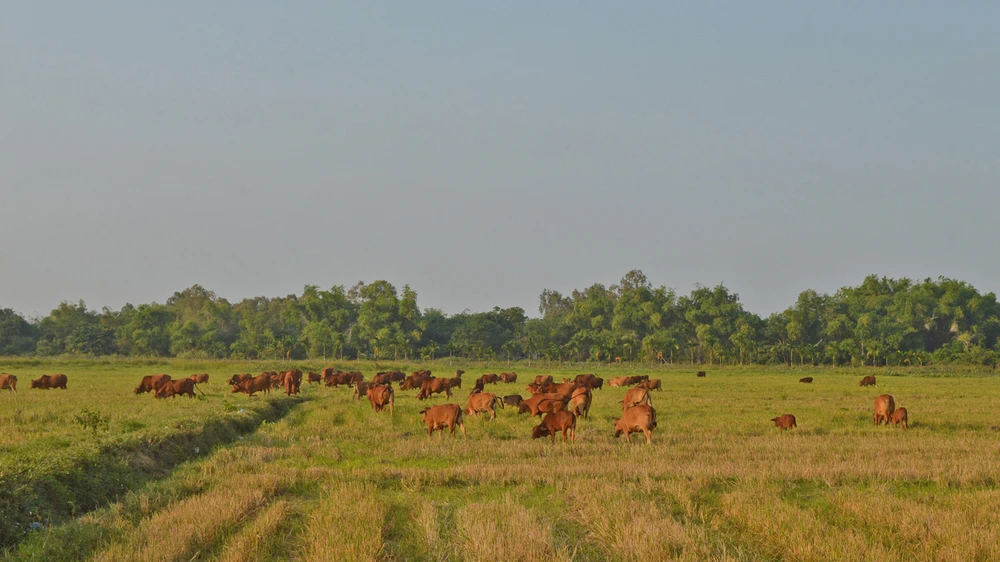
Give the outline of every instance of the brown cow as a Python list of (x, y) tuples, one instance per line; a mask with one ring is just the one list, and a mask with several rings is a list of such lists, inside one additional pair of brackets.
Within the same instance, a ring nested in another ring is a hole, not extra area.
[(636, 376), (629, 376), (626, 381), (625, 386), (629, 386), (649, 379), (648, 375), (638, 375)]
[(520, 408), (519, 407), (523, 399), (520, 395), (509, 395), (505, 396), (503, 400), (506, 405), (509, 405)]
[(517, 374), (513, 372), (506, 372), (499, 375), (501, 382), (508, 384), (515, 383), (517, 379)]
[(526, 388), (532, 395), (540, 393), (542, 390), (542, 386), (537, 383), (529, 383)]
[(485, 374), (477, 379), (477, 382), (482, 381), (484, 385), (487, 384), (495, 384), (499, 382), (499, 376), (496, 374)]
[(598, 390), (603, 388), (604, 379), (600, 377), (596, 377), (590, 381), (587, 386), (593, 390)]
[(555, 394), (536, 394), (520, 403), (519, 408), (519, 413), (529, 413), (532, 417), (537, 416), (543, 413), (551, 413), (565, 409), (568, 400), (567, 396)]
[(890, 415), (895, 411), (895, 405), (893, 397), (887, 394), (884, 394), (877, 397), (874, 402), (874, 421), (875, 425), (880, 425), (883, 421), (888, 426), (890, 422)]
[(184, 379), (171, 380), (164, 383), (160, 388), (155, 391), (155, 398), (161, 398), (174, 397), (179, 394), (195, 398), (195, 382), (189, 378), (182, 378)]
[(399, 371), (389, 371), (390, 379), (393, 382), (400, 382), (404, 381), (406, 377), (404, 373)]
[(380, 372), (373, 377), (372, 382), (374, 385), (378, 385), (389, 384), (392, 380), (390, 372)]
[(231, 393), (243, 392), (252, 397), (254, 393), (260, 392), (269, 393), (271, 388), (271, 379), (269, 373), (263, 373), (260, 375), (244, 380), (233, 386)]
[(698, 377), (706, 377), (706, 372), (704, 371), (700, 371), (695, 375)]
[(370, 387), (366, 390), (366, 395), (375, 412), (381, 412), (387, 405), (390, 411), (390, 415), (394, 415), (394, 393), (391, 385), (379, 385)]
[(534, 384), (540, 386), (544, 386), (553, 382), (553, 379), (551, 375), (539, 375), (535, 377)]
[(360, 382), (364, 382), (364, 377), (362, 373), (358, 371), (351, 371), (347, 373), (347, 384), (355, 384)]
[(340, 385), (351, 385), (351, 374), (342, 371), (338, 371), (328, 374), (330, 375), (324, 378), (324, 382), (325, 386), (337, 388)]
[(794, 415), (789, 414), (785, 414), (771, 419), (770, 421), (774, 422), (776, 427), (781, 428), (779, 429), (784, 430), (797, 427), (796, 423), (796, 419)]
[(542, 389), (542, 393), (564, 394), (568, 396), (572, 396), (572, 393), (581, 386), (571, 380), (570, 382), (556, 383), (551, 383)]
[(908, 428), (908, 415), (906, 407), (899, 407), (894, 410), (890, 415), (890, 420), (896, 427), (900, 426), (904, 428)]
[(408, 390), (421, 388), (423, 381), (430, 377), (429, 371), (419, 371), (410, 374), (403, 382), (400, 386), (400, 390)]
[(39, 378), (30, 382), (30, 388), (46, 389), (57, 388), (66, 389), (67, 377), (63, 374), (55, 374), (51, 375), (43, 375)]
[(209, 374), (194, 374), (187, 377), (192, 380), (197, 384), (207, 384), (209, 380)]
[(651, 398), (648, 391), (643, 388), (632, 388), (627, 391), (622, 402), (623, 411), (633, 406), (644, 404), (652, 406)]
[(280, 373), (274, 371), (270, 371), (265, 373), (270, 377), (271, 388), (277, 388), (282, 387), (284, 380), (284, 372)]
[(661, 383), (661, 379), (647, 379), (649, 380), (642, 381), (637, 384), (636, 388), (643, 388), (649, 390), (662, 390)]
[(243, 374), (234, 374), (226, 383), (230, 385), (235, 386), (247, 380), (253, 378), (248, 372)]
[(798, 381), (801, 383), (812, 383), (813, 381), (813, 377), (805, 377), (801, 379)]
[(555, 443), (555, 433), (561, 431), (564, 443), (567, 439), (567, 431), (572, 442), (575, 442), (576, 415), (569, 411), (564, 410), (553, 413), (546, 414), (539, 425), (532, 428), (532, 438), (537, 439), (551, 435), (553, 444)]
[(308, 372), (307, 377), (307, 382), (310, 386), (314, 383), (322, 383), (322, 378), (321, 374), (313, 372)]
[(300, 392), (300, 388), (302, 377), (302, 372), (297, 369), (293, 369), (284, 373), (283, 386), (287, 396), (296, 395)]
[(151, 375), (144, 376), (139, 385), (134, 390), (135, 394), (145, 393), (157, 390), (167, 382), (171, 380), (171, 376), (166, 374), (159, 374), (149, 376)]
[(631, 407), (623, 411), (622, 417), (616, 420), (614, 424), (614, 437), (617, 438), (624, 434), (627, 442), (631, 443), (630, 434), (637, 432), (643, 432), (647, 440), (647, 444), (651, 444), (651, 431), (657, 427), (656, 414), (654, 408), (644, 404)]
[(372, 382), (362, 382), (356, 383), (354, 389), (352, 397), (354, 399), (360, 399), (367, 396), (367, 391), (370, 387), (381, 386), (373, 380)]
[(444, 392), (449, 399), (452, 395), (450, 388), (450, 379), (444, 378), (436, 378), (432, 377), (423, 381), (417, 396), (418, 400), (428, 399), (431, 395)]
[(16, 392), (17, 377), (14, 375), (6, 374), (2, 374), (0, 377), (0, 390), (4, 390), (7, 389), (12, 390), (15, 394)]
[(875, 376), (869, 375), (862, 378), (859, 382), (859, 386), (863, 387), (872, 386), (876, 386), (877, 388), (876, 380)]
[(442, 436), (445, 427), (449, 428), (452, 436), (454, 435), (455, 427), (459, 428), (464, 436), (467, 436), (463, 421), (463, 413), (461, 407), (457, 404), (444, 404), (426, 408), (420, 411), (424, 422), (427, 426), (428, 436), (431, 436), (434, 430), (441, 430)]
[(627, 382), (629, 377), (623, 377), (615, 377), (609, 380), (608, 386), (615, 387), (627, 386)]
[(578, 417), (589, 417), (589, 410), (591, 406), (593, 396), (591, 390), (585, 386), (579, 386), (573, 390), (570, 401), (571, 409)]
[(597, 377), (593, 374), (579, 374), (574, 378), (574, 382), (578, 384), (585, 385), (590, 385), (587, 383)]
[[(457, 374), (456, 376), (448, 379), (450, 388), (461, 388), (462, 382), (461, 375)], [(462, 371), (457, 371), (458, 373), (462, 373)]]
[(498, 405), (503, 409), (504, 403), (496, 395), (489, 393), (476, 393), (469, 396), (465, 413), (468, 415), (475, 415), (481, 412), (489, 412), (491, 421), (495, 419), (496, 415), (495, 407)]

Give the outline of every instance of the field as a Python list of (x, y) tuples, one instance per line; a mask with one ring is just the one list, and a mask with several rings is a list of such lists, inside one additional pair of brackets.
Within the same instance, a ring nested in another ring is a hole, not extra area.
[[(0, 392), (0, 484), (5, 560), (681, 560), (1000, 560), (1000, 423), (993, 416), (1000, 389), (994, 377), (819, 369), (710, 369), (706, 378), (695, 378), (692, 368), (537, 368), (515, 364), (519, 383), (486, 387), (499, 395), (521, 392), (535, 374), (566, 376), (592, 371), (605, 378), (640, 373), (663, 380), (663, 392), (652, 392), (659, 424), (650, 447), (641, 437), (629, 444), (613, 439), (612, 428), (625, 388), (597, 390), (589, 419), (580, 420), (575, 444), (529, 439), (534, 420), (506, 408), (493, 423), (483, 416), (466, 418), (468, 437), (428, 437), (417, 411), (448, 399), (415, 400), (415, 391), (397, 391), (395, 415), (375, 414), (366, 402), (352, 401), (350, 390), (304, 386), (300, 397), (231, 395), (222, 381), (231, 373), (286, 368), (289, 364), (84, 362), (50, 363), (0, 362), (0, 371), (19, 375), (19, 393)], [(141, 375), (211, 373), (202, 397), (161, 400), (131, 394)], [(910, 430), (872, 426), (872, 401), (887, 392), (910, 411)], [(464, 405), (474, 376), (507, 368), (437, 364), (430, 366), (439, 375), (465, 368), (465, 386), (452, 401)], [(70, 376), (69, 390), (28, 390), (28, 378), (59, 371)], [(796, 415), (799, 428), (782, 433), (767, 420), (785, 412)], [(85, 408), (108, 422), (107, 429), (75, 422)], [(879, 377), (877, 390), (856, 385), (864, 373)], [(341, 365), (373, 375), (372, 363)], [(801, 376), (814, 376), (813, 385), (797, 383)], [(317, 371), (320, 364), (304, 363), (297, 368)], [(379, 365), (414, 370), (416, 365)]]

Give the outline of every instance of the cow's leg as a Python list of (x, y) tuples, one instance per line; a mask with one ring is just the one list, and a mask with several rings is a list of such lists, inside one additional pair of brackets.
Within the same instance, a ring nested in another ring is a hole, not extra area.
[(463, 436), (463, 437), (467, 437), (466, 429), (464, 425), (464, 423), (459, 423), (458, 426), (460, 429)]
[(647, 440), (647, 445), (651, 444), (651, 431), (648, 429), (643, 429), (643, 431)]

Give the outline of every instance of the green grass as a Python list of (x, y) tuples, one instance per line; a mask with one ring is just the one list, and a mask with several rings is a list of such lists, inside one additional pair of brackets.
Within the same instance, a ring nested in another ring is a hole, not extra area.
[[(857, 387), (858, 378), (873, 371), (821, 369), (708, 369), (708, 378), (694, 378), (695, 369), (607, 367), (596, 371), (603, 378), (641, 372), (663, 380), (663, 392), (652, 392), (659, 424), (650, 447), (639, 438), (629, 445), (611, 436), (624, 388), (597, 390), (589, 419), (579, 421), (576, 444), (529, 439), (537, 419), (500, 409), (496, 421), (467, 416), (468, 438), (427, 436), (418, 412), (422, 406), (447, 402), (443, 396), (420, 402), (413, 391), (396, 391), (396, 415), (374, 414), (367, 402), (352, 401), (350, 390), (303, 386), (303, 401), (274, 396), (260, 400), (229, 394), (220, 379), (231, 372), (255, 372), (280, 365), (219, 363), (159, 365), (81, 362), (74, 365), (0, 365), (21, 377), (21, 393), (0, 395), (2, 423), (25, 423), (55, 415), (62, 425), (26, 428), (5, 447), (0, 479), (25, 491), (54, 474), (89, 474), (89, 466), (106, 467), (142, 447), (130, 467), (144, 466), (144, 478), (124, 479), (122, 489), (77, 509), (39, 517), (43, 529), (21, 536), (6, 560), (148, 560), (361, 559), (402, 560), (851, 560), (888, 559), (999, 560), (998, 432), (992, 414), (1000, 388), (994, 377), (914, 373), (879, 377), (878, 389)], [(159, 401), (130, 393), (141, 374), (210, 372), (206, 398)], [(872, 400), (885, 392), (910, 411), (911, 430), (872, 426)], [(241, 419), (241, 408), (269, 414), (270, 422), (210, 430), (219, 438), (198, 454), (182, 454), (190, 434)], [(536, 373), (570, 376), (595, 369), (516, 366), (519, 383), (487, 387), (499, 395), (521, 393)], [(110, 416), (112, 429), (97, 436), (66, 421), (85, 406)], [(28, 391), (26, 379), (43, 370), (70, 376), (68, 391)], [(438, 375), (465, 368), (467, 381), (505, 366), (431, 365)], [(787, 412), (796, 415), (799, 428), (781, 433), (768, 419)], [(74, 498), (90, 488), (69, 477), (57, 498)], [(150, 528), (173, 527), (170, 544), (149, 537)], [(451, 400), (464, 405), (469, 390), (463, 389)], [(354, 365), (370, 379), (375, 365)], [(805, 375), (816, 378), (811, 385), (796, 382)]]

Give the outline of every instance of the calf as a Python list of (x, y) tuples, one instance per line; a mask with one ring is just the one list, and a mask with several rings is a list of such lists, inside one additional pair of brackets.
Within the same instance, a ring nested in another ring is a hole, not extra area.
[(567, 432), (569, 435), (570, 441), (575, 442), (575, 436), (576, 416), (570, 411), (563, 410), (553, 413), (546, 414), (540, 424), (532, 429), (532, 439), (538, 439), (547, 436), (551, 436), (553, 444), (555, 443), (555, 436), (556, 432), (562, 432), (564, 443), (567, 439)]
[(517, 374), (513, 372), (506, 372), (499, 375), (501, 382), (508, 384), (515, 383), (517, 379)]
[(698, 373), (697, 371), (696, 377), (706, 377), (706, 372), (704, 371), (699, 371)]
[(314, 383), (322, 383), (322, 378), (321, 374), (313, 372), (307, 372), (307, 382), (310, 386)]
[(887, 394), (884, 394), (877, 397), (874, 402), (874, 421), (875, 425), (879, 425), (883, 422), (888, 426), (890, 422), (890, 415), (895, 411), (895, 405), (893, 397)]
[(481, 412), (489, 412), (491, 421), (495, 419), (496, 415), (495, 407), (498, 405), (503, 408), (504, 404), (498, 397), (490, 393), (477, 393), (470, 394), (465, 412), (468, 415), (475, 415)]
[(444, 378), (434, 378), (432, 377), (423, 381), (417, 396), (418, 400), (422, 400), (430, 397), (431, 395), (444, 392), (448, 398), (453, 397), (450, 388), (450, 379)]
[(55, 388), (66, 389), (67, 379), (66, 375), (62, 374), (54, 374), (52, 375), (43, 375), (39, 378), (30, 382), (30, 388), (47, 389)]
[(442, 436), (444, 428), (448, 428), (453, 437), (456, 427), (460, 428), (463, 436), (467, 436), (463, 421), (462, 410), (458, 404), (444, 404), (426, 408), (420, 411), (423, 421), (427, 426), (428, 436), (431, 436), (434, 430), (441, 430)]
[(520, 408), (519, 407), (523, 399), (520, 395), (509, 395), (505, 396), (503, 400), (506, 405), (509, 405)]
[(781, 428), (779, 429), (784, 430), (797, 427), (796, 422), (795, 416), (790, 414), (785, 414), (771, 419), (770, 421), (774, 422), (776, 427)]
[(16, 375), (4, 374), (0, 376), (0, 390), (11, 390), (15, 393), (17, 392), (16, 389), (17, 379)]
[(643, 388), (632, 388), (626, 392), (625, 396), (622, 402), (623, 410), (627, 409), (634, 406), (644, 404), (652, 406), (651, 398), (648, 391)]
[(617, 438), (624, 434), (627, 442), (631, 442), (630, 435), (636, 432), (643, 432), (647, 440), (647, 444), (651, 444), (651, 433), (657, 426), (655, 410), (652, 406), (643, 404), (631, 407), (624, 410), (622, 415), (619, 419), (615, 420), (614, 429), (614, 437)]
[(375, 412), (381, 412), (387, 405), (390, 411), (390, 415), (394, 415), (394, 393), (391, 385), (379, 385), (370, 387), (366, 391), (366, 395)]
[(890, 420), (895, 426), (899, 427), (908, 428), (908, 415), (906, 407), (899, 407), (894, 410), (889, 416)]
[(160, 388), (155, 391), (155, 398), (172, 398), (179, 394), (195, 398), (195, 391), (194, 393), (195, 384), (193, 380), (189, 378), (173, 380), (165, 382)]
[(805, 377), (801, 379), (798, 381), (801, 383), (812, 383), (813, 381), (813, 377)]
[(873, 386), (877, 387), (876, 380), (875, 376), (869, 375), (862, 378), (858, 385), (862, 387)]

